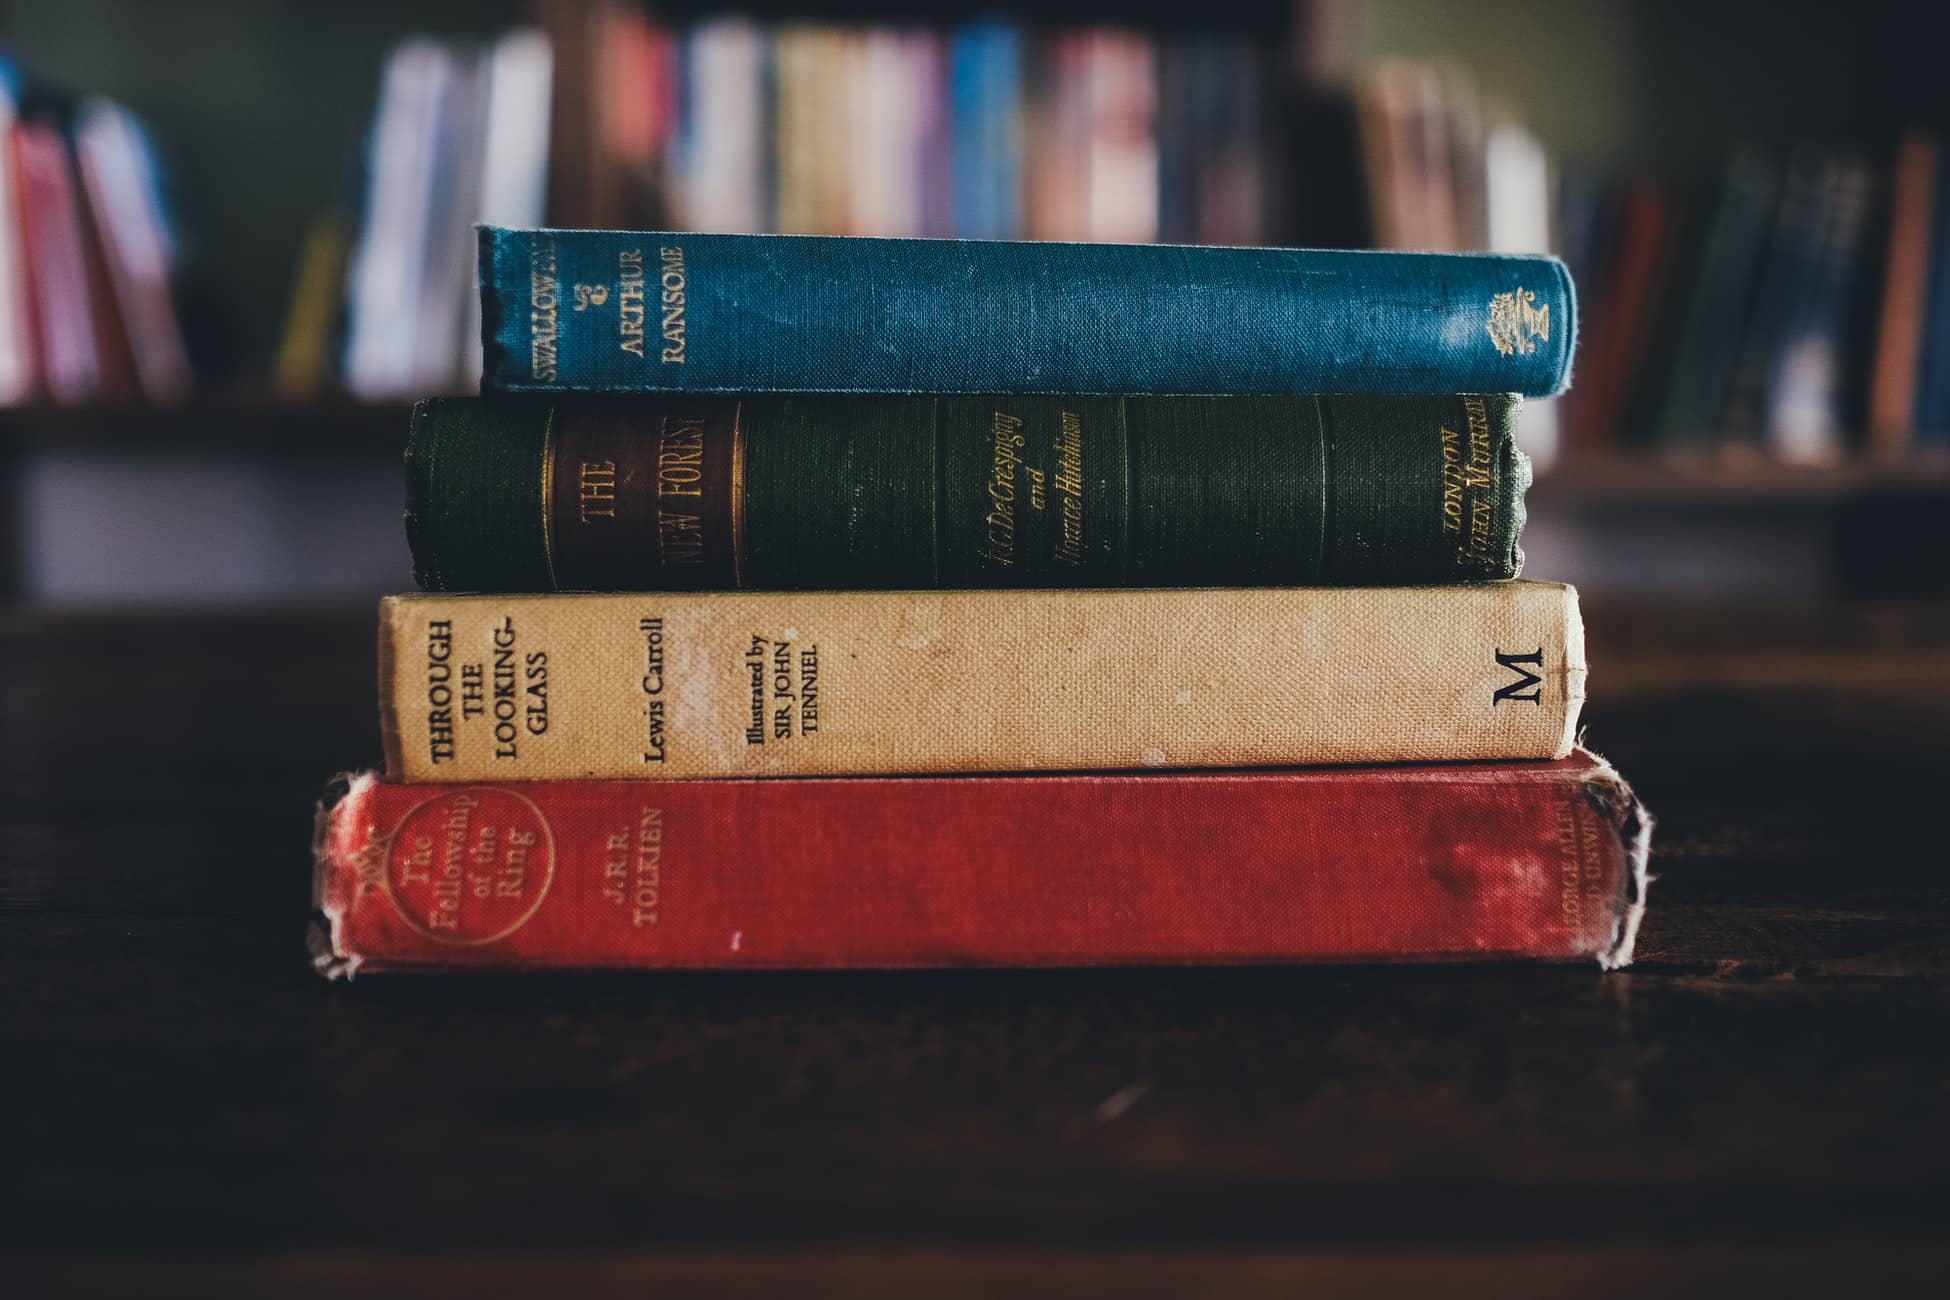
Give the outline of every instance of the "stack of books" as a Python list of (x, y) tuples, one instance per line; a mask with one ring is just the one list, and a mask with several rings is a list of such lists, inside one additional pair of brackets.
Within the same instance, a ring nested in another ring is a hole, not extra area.
[(422, 593), (386, 598), (380, 610), (380, 705), (387, 771), (345, 781), (319, 819), (315, 956), (325, 973), (460, 968), (875, 967), (1543, 958), (1627, 962), (1643, 905), (1649, 820), (1615, 771), (1574, 744), (1587, 669), (1575, 592), (1518, 578), (1527, 465), (1514, 444), (1521, 399), (1565, 386), (1577, 324), (1570, 276), (1549, 257), (482, 228), (483, 396), (421, 402), (409, 433), (407, 527)]

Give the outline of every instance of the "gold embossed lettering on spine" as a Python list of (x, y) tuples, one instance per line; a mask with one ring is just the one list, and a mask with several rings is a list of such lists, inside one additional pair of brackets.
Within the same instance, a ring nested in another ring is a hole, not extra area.
[(382, 601), (382, 702), (390, 775), (400, 779), (441, 781), (1199, 767), (1551, 757), (1568, 753), (1584, 691), (1585, 660), (1575, 592), (1557, 584), (1521, 582), (1445, 588), (728, 593), (531, 596), (403, 596)]
[(599, 590), (649, 585), (672, 590), (737, 587), (739, 574), (741, 467), (739, 404), (734, 400), (677, 398), (648, 409), (621, 404), (588, 404), (566, 419), (551, 408), (549, 455), (544, 469), (543, 509), (551, 578), (568, 589)]

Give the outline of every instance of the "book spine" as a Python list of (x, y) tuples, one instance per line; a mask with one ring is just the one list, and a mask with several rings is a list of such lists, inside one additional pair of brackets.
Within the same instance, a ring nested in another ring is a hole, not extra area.
[(77, 405), (98, 395), (99, 372), (80, 210), (65, 140), (59, 128), (45, 120), (21, 122), (17, 142), (26, 222), (26, 263), (34, 299), (43, 382), (48, 396), (59, 405)]
[(766, 177), (769, 166), (769, 38), (747, 20), (717, 17), (694, 25), (682, 39), (682, 106), (673, 160), (689, 223), (696, 228), (723, 231), (754, 231), (764, 228), (770, 219)]
[(1155, 43), (1146, 37), (1106, 28), (1088, 33), (1085, 44), (1088, 166), (1085, 205), (1087, 229), (1091, 240), (1109, 244), (1152, 243), (1158, 238), (1158, 157), (1155, 116)]
[(1156, 143), (1158, 168), (1157, 237), (1172, 243), (1224, 242), (1199, 240), (1197, 219), (1201, 162), (1205, 159), (1200, 130), (1210, 124), (1199, 118), (1205, 106), (1201, 79), (1203, 47), (1187, 42), (1165, 42), (1156, 51), (1157, 83)]
[(1832, 195), (1827, 160), (1818, 148), (1804, 145), (1790, 158), (1772, 224), (1767, 254), (1739, 342), (1720, 419), (1723, 439), (1749, 444), (1766, 429), (1768, 403), (1780, 359), (1799, 308), (1799, 301), (1819, 259)]
[(1567, 381), (1575, 327), (1573, 291), (1562, 262), (1547, 257), (746, 235), (484, 228), (480, 232), (487, 389), (750, 392), (1246, 393), (1250, 394), (1511, 392), (1534, 396), (1556, 393)]
[(701, 782), (573, 782), (461, 786), (397, 785), (362, 776), (319, 819), (314, 954), (321, 972), (562, 968), (882, 968), (1532, 958), (1628, 962), (1643, 902), (1650, 819), (1604, 762), (1582, 755), (1562, 762), (1515, 765), (1180, 775)]
[(391, 51), (383, 75), (380, 100), (368, 144), (363, 215), (347, 271), (346, 337), (343, 364), (347, 387), (362, 400), (381, 400), (417, 390), (415, 330), (422, 321), (430, 256), (440, 105), (454, 71), (454, 56), (433, 41), (411, 37)]
[(1764, 410), (1768, 448), (1776, 458), (1786, 462), (1829, 464), (1839, 460), (1846, 450), (1845, 416), (1850, 378), (1851, 313), (1859, 298), (1856, 289), (1868, 228), (1873, 181), (1867, 163), (1845, 154), (1825, 160), (1821, 225), (1809, 262), (1801, 268), (1794, 301), (1770, 366)]
[[(851, 50), (864, 38), (855, 31), (810, 24), (780, 26), (775, 33), (777, 218), (782, 227), (834, 235), (848, 226), (860, 169), (845, 112), (852, 100)], [(695, 237), (658, 234), (651, 242), (629, 235), (599, 254), (578, 236), (564, 249), (547, 235), (532, 246), (524, 300), (533, 308), (534, 278), (560, 250), (570, 255), (560, 265), (563, 285), (612, 286), (618, 299), (614, 312), (585, 307), (580, 322), (564, 315), (564, 358), (573, 377), (576, 366), (601, 359), (592, 345), (611, 345), (608, 336), (626, 323), (646, 326), (644, 333), (630, 335), (645, 361), (686, 374), (690, 363), (678, 323), (688, 324), (685, 254), (698, 249)], [(638, 298), (635, 307), (655, 306), (632, 319), (625, 291), (644, 289), (647, 280), (636, 274), (648, 268), (649, 282), (663, 285), (658, 293)], [(675, 292), (685, 311), (663, 325), (662, 292)], [(576, 324), (591, 325), (600, 316), (611, 328), (585, 340)], [(648, 257), (626, 264), (619, 254), (633, 251)], [(722, 305), (735, 312), (736, 293)], [(741, 291), (759, 287), (748, 281)]]
[(143, 397), (154, 402), (180, 401), (191, 391), (192, 375), (186, 347), (171, 294), (172, 249), (155, 159), (139, 123), (118, 105), (98, 99), (89, 104), (76, 131), (76, 155), (88, 209), (96, 215), (112, 284)]
[(1021, 37), (1016, 28), (996, 22), (980, 22), (956, 31), (950, 47), (950, 109), (952, 145), (953, 232), (962, 238), (1015, 240), (1021, 227), (1019, 160), (1022, 152), (1017, 116), (1021, 93)]
[(1934, 226), (1930, 245), (1925, 313), (1912, 412), (1917, 445), (1927, 448), (1940, 447), (1950, 440), (1950, 166), (1938, 167), (1931, 215)]
[(1869, 449), (1884, 456), (1907, 451), (1914, 433), (1916, 381), (1926, 311), (1932, 210), (1942, 145), (1934, 136), (1912, 130), (1901, 141), (1893, 178), (1883, 295), (1874, 351), (1869, 404)]
[(1438, 588), (719, 593), (531, 596), (392, 596), (380, 602), (380, 702), (389, 776), (410, 781), (762, 776), (1234, 766), (1556, 757), (1568, 752), (1584, 690), (1585, 658), (1574, 590), (1557, 585), (1519, 582)]
[(33, 397), (41, 386), (41, 363), (32, 287), (30, 225), (23, 171), (21, 130), (9, 84), (0, 76), (0, 406), (16, 405)]
[(84, 304), (94, 351), (96, 372), (93, 399), (111, 403), (126, 403), (137, 399), (140, 390), (131, 323), (118, 300), (112, 277), (109, 235), (105, 222), (106, 215), (91, 199), (86, 155), (72, 148), (70, 184), (75, 196), (76, 227), (82, 256), (86, 294)]
[(1515, 444), (1519, 399), (1510, 396), (1104, 397), (634, 394), (431, 399), (416, 408), (408, 444), (408, 533), (422, 587), (462, 591), (1409, 584), (1512, 578), (1518, 571), (1527, 467)]

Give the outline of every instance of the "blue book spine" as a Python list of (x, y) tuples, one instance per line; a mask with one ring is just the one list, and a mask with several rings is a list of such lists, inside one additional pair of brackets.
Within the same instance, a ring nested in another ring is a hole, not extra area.
[(1023, 151), (1022, 138), (1023, 68), (1023, 38), (1018, 28), (998, 24), (990, 29), (987, 41), (984, 145), (986, 152), (990, 239), (1019, 240), (1023, 233)]
[(1573, 285), (1562, 263), (1550, 257), (649, 232), (482, 229), (480, 235), (486, 390), (508, 391), (871, 392), (978, 392), (1100, 394), (1557, 393), (1568, 379), (1576, 326)]
[(1020, 235), (1020, 200), (1018, 116), (1020, 101), (1020, 37), (1013, 27), (997, 23), (981, 23), (959, 29), (952, 40), (950, 58), (950, 102), (952, 127), (954, 233), (962, 238), (1013, 239)]
[(1919, 351), (1917, 389), (1914, 399), (1913, 420), (1917, 443), (1934, 448), (1950, 442), (1950, 168), (1940, 168), (1934, 203), (1934, 228), (1930, 258), (1923, 333)]
[(952, 37), (949, 56), (949, 104), (952, 174), (953, 234), (966, 238), (987, 238), (984, 189), (987, 184), (985, 150), (983, 28), (963, 28)]

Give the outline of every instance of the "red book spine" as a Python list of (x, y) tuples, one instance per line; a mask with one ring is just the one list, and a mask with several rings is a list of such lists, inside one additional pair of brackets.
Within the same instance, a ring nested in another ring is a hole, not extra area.
[(325, 974), (394, 970), (565, 968), (881, 968), (1592, 957), (1609, 967), (1628, 961), (1643, 902), (1649, 819), (1610, 766), (1584, 752), (1556, 762), (1176, 774), (401, 785), (362, 775), (319, 819), (315, 955)]
[(0, 314), (5, 316), (4, 345), (13, 349), (11, 357), (0, 358), (0, 403), (14, 404), (38, 395), (43, 389), (42, 347), (31, 284), (33, 250), (20, 125), (11, 119), (11, 105), (0, 90), (0, 166), (7, 172), (0, 193), (8, 209), (0, 214), (0, 239), (11, 242), (4, 275), (0, 275)]
[(16, 143), (25, 220), (27, 260), (36, 313), (43, 383), (54, 402), (71, 405), (84, 402), (97, 395), (98, 367), (80, 219), (66, 143), (58, 127), (42, 122), (25, 122), (19, 125)]

